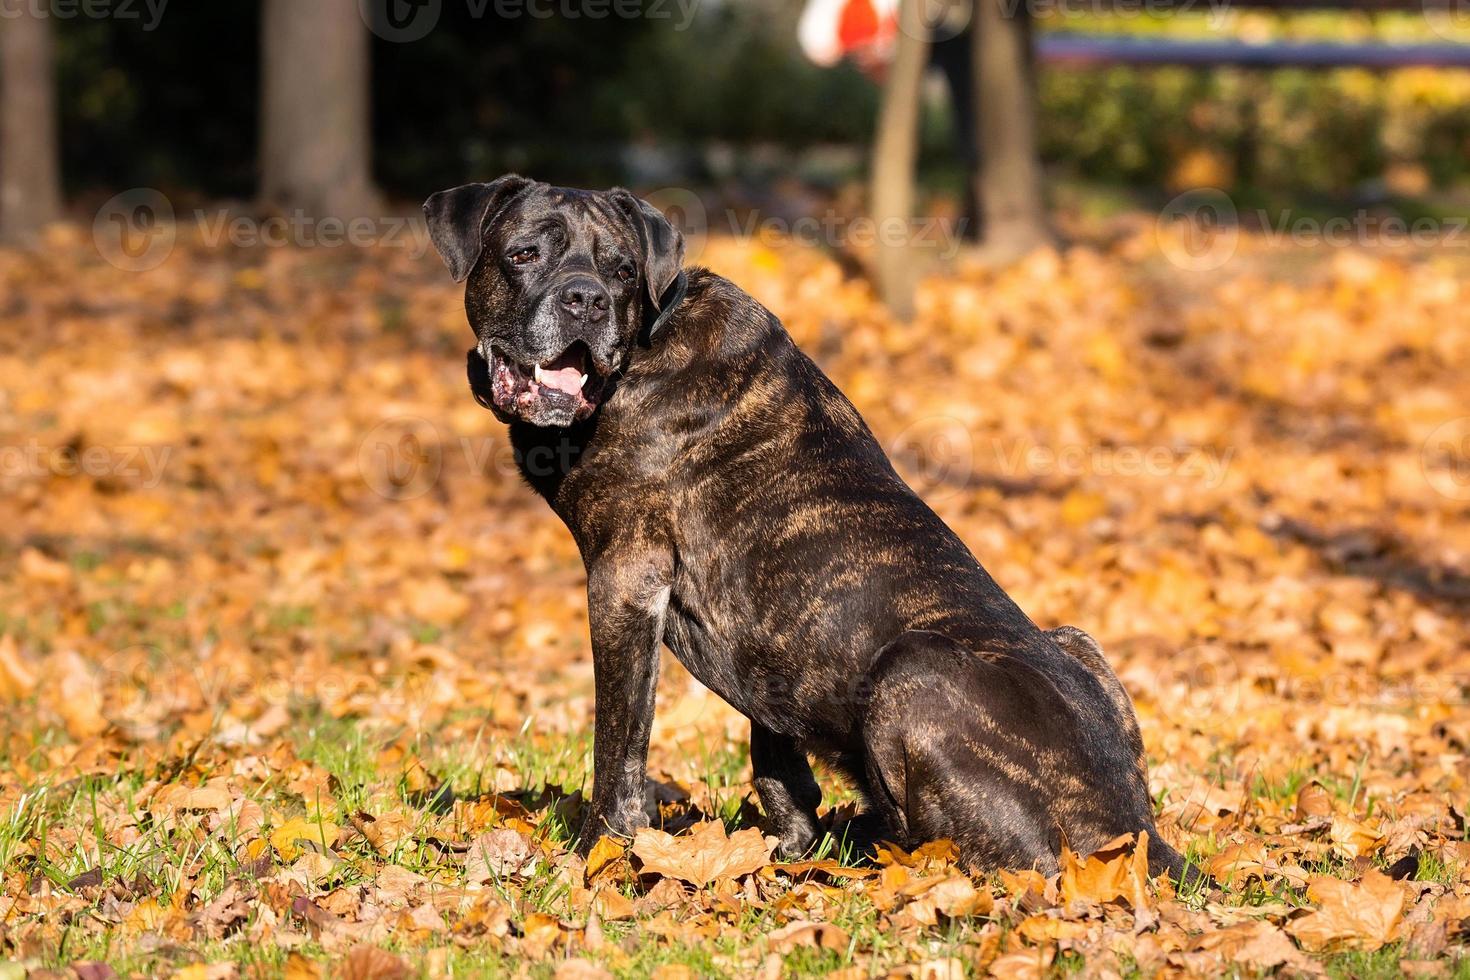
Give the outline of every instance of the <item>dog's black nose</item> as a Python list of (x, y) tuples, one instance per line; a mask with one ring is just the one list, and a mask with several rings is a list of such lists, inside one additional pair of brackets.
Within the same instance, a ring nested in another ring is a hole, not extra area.
[(560, 295), (560, 301), (563, 307), (575, 315), (594, 321), (602, 319), (610, 306), (610, 299), (605, 289), (596, 281), (588, 279), (580, 279), (568, 283), (563, 289)]

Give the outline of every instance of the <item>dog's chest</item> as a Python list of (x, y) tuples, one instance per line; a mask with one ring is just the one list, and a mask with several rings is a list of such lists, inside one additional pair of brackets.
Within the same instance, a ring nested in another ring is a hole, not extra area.
[(701, 683), (740, 710), (744, 711), (743, 695), (735, 667), (736, 659), (728, 637), (701, 616), (702, 611), (672, 597), (664, 619), (663, 640), (683, 666)]

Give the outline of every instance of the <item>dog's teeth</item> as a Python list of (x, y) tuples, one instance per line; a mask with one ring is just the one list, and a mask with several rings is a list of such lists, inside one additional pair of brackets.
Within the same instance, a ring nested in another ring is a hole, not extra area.
[(542, 377), (543, 373), (540, 365), (536, 365), (534, 369), (534, 379), (537, 384), (542, 383)]
[(585, 386), (587, 382), (589, 375), (585, 373), (581, 375), (579, 385), (579, 389)]

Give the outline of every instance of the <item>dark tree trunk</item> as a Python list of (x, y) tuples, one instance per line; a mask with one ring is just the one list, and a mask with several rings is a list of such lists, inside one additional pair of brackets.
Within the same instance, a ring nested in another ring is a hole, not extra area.
[(303, 210), (309, 217), (347, 219), (380, 214), (382, 205), (371, 178), (370, 107), (370, 36), (355, 0), (264, 0), (262, 32), (262, 98), (261, 195), (269, 206)]
[(982, 208), (984, 253), (999, 261), (1015, 258), (1054, 240), (1045, 209), (1043, 173), (1039, 159), (1035, 98), (1037, 87), (1028, 5), (1010, 0), (975, 0), (974, 20), (971, 29), (974, 52), (976, 125), (980, 145), (976, 195)]
[(0, 238), (12, 241), (31, 241), (44, 225), (61, 217), (61, 201), (51, 17), (35, 15), (31, 5), (19, 4), (9, 15), (0, 17)]
[[(918, 270), (909, 233), (895, 236), (888, 230), (898, 227), (907, 229), (914, 212), (917, 149), (921, 106), (921, 87), (930, 44), (922, 31), (906, 30), (899, 33), (895, 57), (884, 86), (873, 155), (870, 190), (871, 212), (877, 227), (876, 279), (881, 299), (899, 319), (912, 317)], [(903, 19), (910, 9), (900, 11), (901, 23), (912, 23), (916, 18)], [(905, 9), (922, 0), (903, 0)]]

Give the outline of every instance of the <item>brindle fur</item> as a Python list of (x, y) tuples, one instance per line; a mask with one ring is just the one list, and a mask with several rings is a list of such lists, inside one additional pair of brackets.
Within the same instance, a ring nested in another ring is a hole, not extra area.
[[(528, 338), (519, 331), (528, 305), (562, 267), (598, 267), (597, 250), (641, 247), (639, 308), (628, 305), (604, 354), (616, 371), (615, 388), (592, 417), (566, 427), (544, 427), (511, 417), (510, 435), (526, 479), (570, 528), (586, 564), (596, 692), (593, 792), (583, 846), (603, 832), (627, 836), (644, 824), (645, 767), (661, 645), (668, 647), (692, 675), (750, 719), (754, 784), (784, 854), (803, 854), (817, 838), (819, 790), (806, 757), (817, 755), (855, 780), (886, 836), (908, 844), (948, 836), (972, 866), (1056, 868), (1061, 842), (1084, 854), (1123, 832), (1150, 831), (1150, 868), (1180, 875), (1182, 858), (1156, 836), (1137, 721), (1127, 695), (1092, 638), (1074, 627), (1041, 631), (996, 584), (962, 542), (901, 479), (854, 407), (792, 340), (777, 319), (736, 285), (702, 268), (687, 269), (688, 294), (655, 338), (642, 333), (682, 256), (682, 242), (655, 211), (630, 216), (621, 192), (578, 192), (505, 177), (479, 193), (496, 200), (477, 223), (427, 207), (437, 243), (485, 256), (470, 275), (466, 306), (478, 336), (496, 335), (531, 357), (555, 357), (569, 340)], [(496, 254), (513, 235), (556, 215), (568, 232), (535, 285), (517, 279)]]

